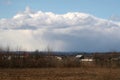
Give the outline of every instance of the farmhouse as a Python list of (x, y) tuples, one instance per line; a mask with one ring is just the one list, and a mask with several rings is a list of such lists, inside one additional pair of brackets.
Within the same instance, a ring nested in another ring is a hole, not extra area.
[(55, 56), (56, 59), (60, 61), (62, 60), (62, 57), (59, 56)]
[(85, 57), (82, 55), (76, 55), (75, 57), (79, 59), (83, 59)]
[(93, 60), (93, 58), (84, 56), (82, 55), (76, 55), (75, 57), (81, 61), (84, 62), (92, 62)]
[(90, 62), (95, 61), (91, 58), (92, 59), (85, 58), (87, 59), (81, 59), (82, 62)]

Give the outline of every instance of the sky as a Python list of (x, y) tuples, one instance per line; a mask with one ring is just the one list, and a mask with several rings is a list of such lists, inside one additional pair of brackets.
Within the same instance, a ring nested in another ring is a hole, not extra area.
[(60, 1), (54, 0), (38, 0), (40, 1), (32, 0), (0, 0), (0, 48), (3, 47), (10, 46), (11, 50), (21, 49), (29, 51), (33, 51), (37, 49), (41, 51), (45, 51), (48, 47), (53, 51), (66, 51), (71, 52), (69, 51), (94, 52), (103, 52), (116, 51), (120, 51), (120, 35), (120, 11), (119, 9), (120, 5), (120, 1), (118, 0), (91, 0), (93, 1), (87, 0), (58, 0)]
[(79, 12), (88, 13), (101, 18), (105, 18), (107, 19), (112, 16), (120, 16), (120, 11), (119, 9), (120, 5), (120, 1), (118, 0), (91, 0), (93, 1), (87, 0), (74, 0), (76, 1), (72, 0), (0, 0), (0, 18), (9, 18), (16, 14), (16, 13), (24, 10), (26, 6), (32, 7), (30, 8), (37, 11), (39, 10), (47, 12), (53, 12), (59, 14), (63, 14), (69, 12)]

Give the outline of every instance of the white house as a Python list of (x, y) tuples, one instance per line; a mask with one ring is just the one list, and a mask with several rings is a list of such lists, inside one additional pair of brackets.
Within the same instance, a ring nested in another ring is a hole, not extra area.
[(62, 59), (62, 57), (56, 56), (55, 56), (57, 60), (61, 61)]
[(81, 59), (82, 62), (92, 62), (94, 60), (92, 59)]
[(82, 55), (76, 55), (75, 57), (79, 59), (80, 59), (84, 56)]

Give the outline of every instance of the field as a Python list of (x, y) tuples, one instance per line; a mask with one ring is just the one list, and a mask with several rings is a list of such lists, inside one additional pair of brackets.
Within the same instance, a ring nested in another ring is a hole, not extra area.
[(120, 80), (120, 69), (116, 68), (117, 69), (113, 68), (115, 69), (101, 68), (28, 68), (24, 69), (0, 69), (0, 80)]

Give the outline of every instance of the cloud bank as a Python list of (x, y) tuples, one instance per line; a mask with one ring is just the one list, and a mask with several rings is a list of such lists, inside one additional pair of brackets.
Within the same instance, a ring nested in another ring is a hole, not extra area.
[(9, 19), (0, 19), (0, 45), (5, 45), (10, 44), (11, 47), (21, 46), (27, 50), (36, 50), (34, 49), (45, 50), (48, 46), (54, 51), (83, 51), (87, 52), (106, 51), (120, 51), (120, 23), (115, 21), (98, 18), (92, 15), (78, 12), (71, 12), (64, 14), (57, 14), (50, 12), (44, 12), (40, 11), (34, 12), (29, 9), (31, 8), (26, 8), (26, 10), (22, 12), (18, 13), (11, 18)]

